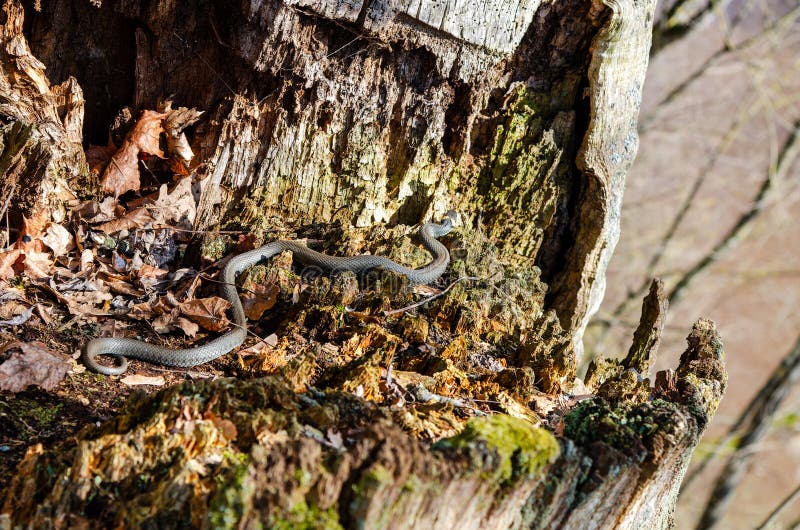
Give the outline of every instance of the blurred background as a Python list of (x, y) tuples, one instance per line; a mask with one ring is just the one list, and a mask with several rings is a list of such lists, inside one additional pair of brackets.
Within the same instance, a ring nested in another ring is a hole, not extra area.
[(675, 367), (693, 321), (702, 316), (715, 320), (723, 338), (730, 377), (727, 393), (713, 422), (695, 454), (678, 506), (677, 528), (800, 528), (800, 384), (800, 257), (800, 5), (797, 0), (668, 0), (658, 2), (651, 59), (640, 118), (639, 156), (629, 174), (623, 209), (622, 235), (608, 272), (606, 297), (585, 338), (588, 354), (615, 357), (626, 353), (651, 277), (662, 277), (672, 304), (654, 371)]

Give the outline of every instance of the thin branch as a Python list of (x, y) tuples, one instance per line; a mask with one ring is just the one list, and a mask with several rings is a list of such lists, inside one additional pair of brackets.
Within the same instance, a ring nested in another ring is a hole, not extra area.
[(774, 523), (781, 511), (787, 506), (796, 500), (800, 498), (800, 485), (798, 485), (796, 489), (785, 498), (755, 530), (765, 530)]
[[(712, 174), (712, 170), (721, 154), (730, 146), (739, 135), (742, 126), (750, 116), (749, 110), (742, 109), (739, 114), (726, 133), (719, 146), (715, 149), (714, 153), (698, 173), (689, 192), (684, 198), (670, 225), (660, 240), (646, 267), (642, 280), (637, 288), (628, 292), (626, 296), (614, 309), (611, 314), (611, 319), (618, 319), (630, 309), (631, 305), (636, 303), (644, 297), (667, 249), (673, 240), (685, 218), (691, 209), (708, 175)], [(610, 325), (602, 331), (597, 341), (596, 350), (601, 350), (611, 331)]]
[(794, 129), (778, 155), (775, 165), (771, 167), (756, 196), (749, 210), (743, 214), (722, 240), (699, 262), (686, 273), (673, 288), (668, 297), (670, 305), (674, 305), (682, 296), (688, 287), (697, 276), (706, 270), (714, 263), (728, 250), (734, 247), (745, 236), (747, 231), (763, 209), (766, 201), (776, 182), (784, 177), (800, 153), (800, 120), (794, 124)]
[(736, 450), (728, 460), (724, 469), (717, 479), (713, 492), (697, 527), (698, 530), (705, 530), (711, 528), (721, 520), (725, 513), (735, 490), (745, 475), (750, 460), (755, 453), (754, 446), (762, 440), (772, 422), (775, 413), (792, 387), (800, 377), (800, 336), (793, 347), (753, 401), (749, 405), (736, 424), (744, 423), (743, 418), (749, 415), (750, 419)]
[(469, 276), (457, 279), (447, 286), (443, 291), (414, 304), (397, 309), (383, 312), (384, 316), (389, 316), (401, 313), (416, 308), (445, 295), (458, 283), (465, 280), (474, 281), (480, 280), (482, 278)]
[(696, 81), (710, 68), (723, 57), (728, 54), (744, 49), (763, 37), (775, 32), (790, 28), (800, 15), (800, 5), (763, 28), (761, 32), (749, 37), (735, 45), (726, 41), (725, 45), (712, 55), (701, 65), (653, 106), (653, 110), (641, 119), (640, 132), (648, 130), (661, 110), (679, 97), (690, 86)]

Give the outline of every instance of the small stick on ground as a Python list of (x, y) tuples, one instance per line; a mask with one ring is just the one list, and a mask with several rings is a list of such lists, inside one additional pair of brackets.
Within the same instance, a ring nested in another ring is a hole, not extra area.
[(465, 280), (474, 281), (480, 280), (482, 278), (469, 276), (471, 277), (463, 277), (454, 281), (450, 284), (442, 291), (419, 302), (397, 309), (388, 311), (384, 311), (383, 316), (390, 316), (408, 311), (409, 310), (419, 307), (431, 301), (443, 296), (448, 292), (458, 283)]

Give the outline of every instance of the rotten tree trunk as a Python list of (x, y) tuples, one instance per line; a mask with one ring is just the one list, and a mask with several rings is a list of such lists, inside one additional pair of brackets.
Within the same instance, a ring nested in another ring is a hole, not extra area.
[[(337, 224), (343, 247), (415, 254), (391, 245), (414, 224), (453, 209), (461, 211), (464, 228), (448, 243), (467, 255), (453, 264), (458, 278), (476, 268), (487, 282), (499, 271), (505, 282), (455, 290), (408, 319), (342, 328), (336, 309), (351, 300), (346, 283), (318, 284), (306, 301), (315, 309), (284, 319), (281, 330), (325, 329), (326, 344), (316, 334), (303, 346), (279, 344), (278, 350), (301, 349), (279, 378), (187, 384), (129, 402), (121, 416), (57, 449), (31, 448), (3, 499), (0, 527), (79, 525), (93, 514), (101, 525), (238, 527), (487, 528), (668, 528), (678, 488), (692, 451), (726, 387), (721, 345), (711, 323), (698, 321), (677, 372), (659, 374), (655, 388), (622, 368), (594, 374), (598, 396), (577, 403), (566, 393), (582, 388), (574, 373), (584, 327), (603, 297), (605, 269), (617, 239), (624, 177), (637, 148), (636, 121), (650, 40), (653, 2), (403, 1), (147, 2), (51, 2), (30, 7), (26, 37), (18, 2), (6, 0), (2, 33), (3, 197), (22, 196), (13, 206), (14, 215), (42, 205), (59, 215), (59, 200), (97, 192), (80, 149), (83, 96), (87, 100), (85, 139), (105, 144), (106, 128), (121, 108), (154, 109), (165, 98), (206, 112), (190, 133), (203, 187), (195, 226), (201, 230), (222, 226), (260, 231)], [(495, 368), (477, 378), (503, 414), (464, 420), (460, 395), (433, 402), (420, 382), (406, 386), (424, 404), (411, 410), (384, 398), (393, 376), (384, 366), (425, 373), (427, 384), (476, 379), (463, 373), (473, 355), (490, 351)], [(624, 367), (647, 368), (658, 342), (660, 315), (648, 314)], [(403, 357), (409, 345), (431, 336), (438, 340), (427, 364)], [(351, 359), (345, 381), (336, 360), (322, 359), (329, 349)], [(248, 365), (249, 374), (275, 373)]]

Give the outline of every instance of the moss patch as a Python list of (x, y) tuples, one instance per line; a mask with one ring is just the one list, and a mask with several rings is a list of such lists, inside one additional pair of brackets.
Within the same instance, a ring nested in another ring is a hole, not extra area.
[(461, 448), (473, 446), (478, 442), (484, 441), (490, 448), (495, 450), (500, 458), (499, 474), (502, 480), (507, 481), (522, 474), (532, 475), (546, 465), (555, 461), (560, 454), (560, 446), (552, 433), (540, 427), (536, 427), (524, 420), (501, 414), (486, 417), (472, 418), (460, 434), (437, 443), (438, 448)]

